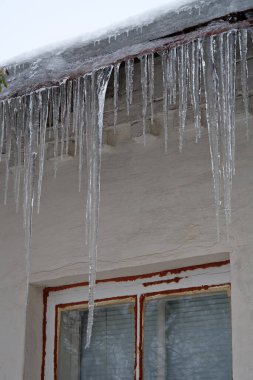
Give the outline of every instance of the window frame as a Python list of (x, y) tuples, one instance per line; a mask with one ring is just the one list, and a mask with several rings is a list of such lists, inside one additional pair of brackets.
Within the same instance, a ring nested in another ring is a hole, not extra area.
[[(107, 305), (119, 303), (132, 302), (134, 306), (135, 336), (134, 380), (143, 380), (144, 371), (143, 371), (144, 307), (145, 301), (151, 299), (167, 297), (177, 297), (192, 294), (197, 294), (215, 292), (222, 292), (226, 291), (230, 297), (231, 284), (230, 281), (230, 260), (215, 262), (188, 267), (184, 267), (140, 275), (135, 276), (98, 280), (96, 292), (97, 295), (96, 304), (103, 305)], [(41, 376), (41, 380), (57, 380), (57, 376), (60, 318), (61, 310), (82, 308), (87, 307), (88, 301), (88, 282), (46, 288), (44, 290), (43, 337)]]
[(160, 292), (156, 292), (147, 294), (143, 294), (140, 301), (140, 334), (141, 334), (139, 350), (140, 359), (140, 380), (144, 379), (144, 372), (143, 368), (144, 356), (143, 350), (144, 336), (144, 325), (145, 305), (145, 301), (157, 299), (161, 300), (164, 298), (165, 300), (168, 296), (171, 300), (171, 298), (175, 298), (192, 295), (218, 293), (222, 293), (227, 292), (229, 298), (231, 299), (231, 283), (215, 285), (208, 285), (210, 286), (205, 285), (197, 287), (188, 288), (184, 288), (176, 290), (169, 290)]
[[(88, 301), (81, 301), (79, 302), (75, 302), (59, 304), (55, 305), (55, 330), (54, 353), (54, 380), (58, 380), (58, 368), (59, 346), (60, 333), (61, 319), (61, 312), (64, 311), (69, 310), (88, 309)], [(134, 331), (135, 341), (134, 348), (135, 346), (134, 353), (135, 354), (134, 361), (134, 380), (136, 377), (136, 369), (137, 363), (136, 359), (137, 341), (137, 295), (132, 295), (130, 296), (126, 296), (112, 297), (105, 299), (100, 299), (96, 300), (96, 306), (107, 306), (120, 304), (131, 303), (134, 308)]]

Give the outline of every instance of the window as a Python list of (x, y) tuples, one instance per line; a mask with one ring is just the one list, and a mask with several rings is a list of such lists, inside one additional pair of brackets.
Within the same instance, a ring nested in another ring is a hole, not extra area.
[(134, 379), (135, 363), (135, 305), (133, 301), (123, 303), (106, 305), (106, 304), (98, 306), (95, 310), (93, 332), (90, 347), (85, 350), (88, 313), (87, 307), (83, 308), (73, 309), (74, 306), (62, 308), (58, 317), (59, 323), (59, 343), (57, 376), (59, 380), (119, 380), (129, 380)]
[(193, 266), (138, 276), (103, 280), (98, 281), (96, 291), (96, 304), (92, 338), (90, 348), (85, 350), (86, 341), (88, 286), (84, 283), (46, 289), (44, 296), (45, 301), (43, 330), (45, 345), (43, 350), (42, 373), (41, 380), (176, 380), (232, 380), (230, 288), (230, 266), (229, 261)]
[(144, 345), (143, 349), (144, 357), (144, 380), (151, 380), (155, 379), (164, 380), (232, 380), (231, 329), (230, 300), (226, 292), (218, 292), (213, 294), (204, 294), (188, 295), (176, 297), (164, 297), (146, 301), (144, 309)]

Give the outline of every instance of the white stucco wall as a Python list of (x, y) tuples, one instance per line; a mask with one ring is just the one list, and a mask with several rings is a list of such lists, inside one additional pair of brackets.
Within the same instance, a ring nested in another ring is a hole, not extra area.
[[(221, 241), (217, 243), (210, 159), (207, 131), (203, 128), (203, 136), (199, 144), (194, 143), (193, 130), (191, 126), (186, 130), (183, 153), (178, 152), (178, 135), (175, 127), (170, 130), (168, 155), (164, 155), (162, 137), (149, 135), (145, 148), (140, 137), (124, 143), (117, 143), (115, 147), (105, 146), (102, 159), (101, 200), (98, 277), (102, 278), (142, 273), (205, 262), (221, 260), (231, 256), (233, 350), (234, 380), (251, 380), (253, 372), (251, 353), (253, 346), (252, 322), (253, 318), (253, 258), (252, 254), (253, 242), (252, 232), (253, 218), (253, 160), (252, 140), (246, 142), (242, 115), (238, 112), (238, 132), (236, 156), (236, 175), (234, 179), (232, 204), (233, 210), (230, 242), (226, 242), (224, 222), (221, 216)], [(30, 299), (30, 311), (28, 327), (26, 372), (25, 380), (40, 380), (42, 313), (42, 287), (87, 280), (88, 259), (84, 241), (84, 219), (85, 193), (78, 193), (77, 172), (78, 164), (76, 158), (60, 162), (57, 179), (53, 179), (53, 162), (47, 161), (46, 166), (40, 215), (34, 215), (31, 270), (30, 282), (33, 288)], [(1, 242), (0, 263), (0, 380), (21, 380), (24, 351), (25, 315), (25, 252), (21, 213), (16, 214), (13, 200), (10, 196), (7, 206), (0, 205), (0, 236)], [(4, 164), (0, 164), (1, 189), (4, 181)], [(160, 123), (159, 116), (155, 122)], [(250, 127), (253, 121), (251, 116)]]

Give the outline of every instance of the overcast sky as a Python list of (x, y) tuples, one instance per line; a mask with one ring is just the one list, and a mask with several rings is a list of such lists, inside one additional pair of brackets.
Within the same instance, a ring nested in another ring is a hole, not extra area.
[(0, 61), (2, 62), (18, 55), (68, 39), (94, 32), (101, 29), (108, 28), (112, 25), (120, 23), (134, 16), (139, 15), (156, 8), (165, 6), (169, 8), (186, 2), (188, 0), (83, 0), (0, 0), (0, 19), (1, 30)]

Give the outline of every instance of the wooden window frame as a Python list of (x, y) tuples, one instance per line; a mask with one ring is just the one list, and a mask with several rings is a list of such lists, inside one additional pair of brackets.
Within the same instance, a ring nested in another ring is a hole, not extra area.
[[(109, 279), (99, 280), (97, 287), (98, 299), (96, 299), (96, 304), (101, 305), (106, 305), (130, 302), (134, 303), (135, 335), (135, 353), (134, 380), (143, 380), (143, 346), (144, 308), (144, 304), (147, 300), (166, 297), (170, 296), (175, 297), (193, 294), (200, 294), (214, 292), (222, 292), (227, 291), (230, 295), (230, 261), (226, 260), (218, 262), (192, 266), (128, 277), (120, 277)], [(53, 367), (53, 379), (57, 380), (57, 372), (58, 358), (60, 315), (62, 310), (87, 307), (88, 282), (80, 283), (56, 287), (44, 288), (44, 295), (43, 338), (43, 348), (41, 374), (41, 380), (49, 380), (48, 372), (46, 369), (46, 365), (49, 361)], [(69, 302), (69, 300), (74, 294), (79, 292), (83, 293), (86, 289), (86, 295), (84, 300)], [(47, 356), (47, 348), (50, 346), (49, 337), (54, 347), (52, 353)], [(68, 294), (68, 302), (57, 302), (57, 297), (60, 296), (63, 300), (66, 294)], [(50, 337), (47, 330), (50, 323), (54, 325), (50, 327), (52, 332), (54, 328), (54, 336)], [(113, 296), (117, 288), (121, 287), (121, 291), (126, 293)], [(99, 286), (102, 291), (102, 295), (111, 293), (111, 297), (107, 296), (99, 297)], [(128, 289), (132, 290), (127, 294)]]

